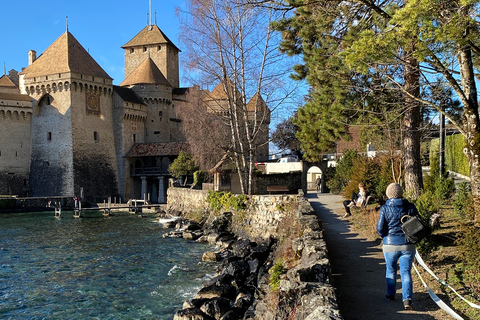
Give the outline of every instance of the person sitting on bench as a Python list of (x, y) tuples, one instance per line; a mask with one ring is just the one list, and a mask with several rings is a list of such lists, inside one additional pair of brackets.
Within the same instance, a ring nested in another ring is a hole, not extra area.
[(359, 192), (357, 193), (353, 192), (350, 200), (345, 200), (343, 203), (346, 212), (344, 216), (345, 217), (347, 217), (351, 215), (350, 207), (362, 207), (365, 202), (367, 198), (367, 192), (366, 192), (364, 183), (360, 183), (358, 186), (359, 188)]

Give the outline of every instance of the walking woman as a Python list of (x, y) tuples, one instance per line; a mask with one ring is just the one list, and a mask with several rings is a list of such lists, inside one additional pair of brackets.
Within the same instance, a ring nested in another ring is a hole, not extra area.
[(406, 238), (401, 228), (401, 218), (405, 215), (418, 215), (418, 211), (413, 204), (402, 198), (403, 194), (403, 189), (398, 183), (391, 183), (386, 190), (386, 194), (388, 198), (385, 204), (381, 207), (379, 219), (376, 227), (378, 233), (383, 239), (383, 249), (386, 265), (386, 278), (387, 292), (386, 296), (387, 300), (395, 300), (396, 284), (396, 276), (399, 264), (402, 287), (402, 298), (405, 310), (412, 310), (412, 305), (413, 285), (412, 283), (411, 270), (416, 250), (415, 245), (410, 243)]

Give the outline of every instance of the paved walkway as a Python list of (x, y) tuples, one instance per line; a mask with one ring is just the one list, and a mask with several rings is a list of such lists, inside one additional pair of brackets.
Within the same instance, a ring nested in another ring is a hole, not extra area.
[(404, 311), (401, 299), (401, 291), (400, 278), (397, 283), (397, 295), (395, 301), (386, 301), (385, 296), (385, 267), (381, 244), (377, 242), (367, 240), (351, 229), (348, 219), (342, 219), (343, 212), (342, 197), (337, 195), (325, 194), (319, 194), (310, 191), (307, 196), (312, 206), (323, 223), (324, 236), (327, 244), (332, 271), (332, 284), (336, 289), (340, 311), (345, 320), (366, 320), (379, 319), (383, 320), (438, 319), (452, 319), (447, 315), (442, 313), (430, 299), (425, 290), (415, 293), (413, 301), (414, 311)]

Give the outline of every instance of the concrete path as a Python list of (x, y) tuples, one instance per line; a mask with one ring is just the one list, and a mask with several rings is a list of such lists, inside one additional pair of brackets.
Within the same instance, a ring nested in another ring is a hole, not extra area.
[(309, 192), (307, 197), (323, 224), (324, 235), (327, 245), (332, 271), (332, 284), (336, 289), (340, 311), (345, 320), (366, 320), (379, 319), (383, 320), (438, 319), (452, 319), (442, 311), (438, 311), (438, 307), (431, 301), (425, 289), (420, 292), (414, 292), (413, 311), (404, 311), (401, 296), (401, 290), (400, 279), (398, 279), (396, 301), (389, 301), (385, 299), (386, 290), (385, 279), (385, 266), (381, 243), (373, 241), (369, 241), (362, 237), (352, 229), (348, 220), (343, 218), (344, 211), (342, 203), (344, 199), (340, 196), (328, 194), (318, 194), (314, 192)]

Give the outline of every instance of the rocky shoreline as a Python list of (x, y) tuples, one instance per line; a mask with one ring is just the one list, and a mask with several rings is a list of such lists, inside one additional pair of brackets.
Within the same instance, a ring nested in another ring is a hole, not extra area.
[(272, 236), (266, 241), (259, 243), (243, 238), (232, 233), (232, 213), (226, 212), (213, 218), (202, 225), (182, 218), (166, 219), (163, 223), (164, 228), (175, 228), (163, 237), (173, 237), (207, 243), (216, 246), (217, 252), (204, 252), (203, 261), (215, 261), (220, 263), (216, 277), (204, 284), (194, 298), (184, 302), (183, 309), (176, 312), (174, 320), (194, 320), (274, 319), (306, 319), (310, 320), (333, 319), (343, 319), (339, 312), (334, 289), (330, 284), (330, 268), (321, 225), (309, 203), (304, 198), (299, 205), (299, 221), (302, 228), (301, 236), (292, 240), (288, 248), (296, 258), (281, 274), (278, 288), (273, 289), (270, 283), (271, 271), (275, 263), (275, 252), (282, 244), (283, 239), (278, 239)]

